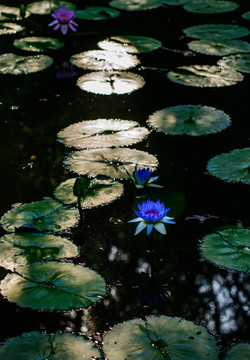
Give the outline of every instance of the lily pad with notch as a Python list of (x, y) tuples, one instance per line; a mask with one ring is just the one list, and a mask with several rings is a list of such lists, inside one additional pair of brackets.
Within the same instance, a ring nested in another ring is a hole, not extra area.
[(250, 73), (250, 54), (237, 54), (226, 57), (224, 57), (216, 63), (222, 67), (229, 67), (233, 68), (238, 71), (245, 73)]
[(63, 42), (55, 38), (45, 37), (25, 37), (27, 38), (23, 38), (15, 40), (13, 44), (16, 48), (27, 51), (45, 52), (51, 50), (56, 50), (61, 48), (65, 45), (64, 44)]
[(161, 0), (114, 0), (109, 3), (109, 5), (112, 7), (124, 10), (131, 11), (141, 11), (153, 9), (158, 7), (161, 6)]
[(120, 52), (133, 53), (140, 53), (153, 51), (160, 48), (163, 45), (160, 41), (153, 38), (143, 36), (127, 35), (126, 36), (122, 35), (123, 36), (113, 36), (97, 43), (98, 46), (102, 49), (110, 51)]
[(45, 0), (43, 1), (38, 1), (30, 3), (27, 6), (27, 12), (34, 14), (41, 15), (49, 15), (59, 8), (66, 8), (71, 10), (75, 10), (76, 9), (76, 5), (70, 2), (66, 1), (49, 0)]
[(0, 55), (0, 74), (21, 75), (25, 75), (31, 73), (33, 73), (44, 70), (53, 64), (53, 59), (47, 55), (27, 56), (22, 56), (16, 55), (12, 53), (8, 53), (6, 54)]
[(7, 22), (3, 22), (5, 23), (0, 23), (0, 35), (12, 35), (25, 29), (24, 27), (15, 23)]
[(217, 13), (223, 13), (232, 11), (236, 10), (239, 6), (237, 3), (229, 1), (225, 1), (221, 0), (220, 1), (208, 0), (196, 0), (192, 1), (188, 1), (183, 7), (186, 11), (194, 13), (208, 13), (212, 14)]
[(232, 24), (201, 24), (203, 25), (192, 26), (185, 29), (182, 31), (188, 36), (194, 38), (202, 39), (207, 40), (211, 40), (216, 41), (214, 40), (231, 39), (238, 38), (246, 36), (250, 34), (250, 30), (249, 29), (245, 27)]
[(248, 42), (240, 40), (235, 40), (229, 39), (231, 40), (215, 40), (217, 41), (209, 40), (199, 40), (188, 43), (188, 48), (193, 51), (208, 55), (221, 56), (233, 54), (245, 53), (249, 53), (250, 51), (250, 45)]
[(106, 7), (103, 7), (93, 6), (91, 7), (87, 7), (83, 10), (77, 10), (75, 13), (76, 18), (87, 20), (108, 20), (112, 18), (114, 18), (120, 15), (120, 12), (117, 10)]
[(250, 344), (248, 343), (239, 343), (235, 345), (231, 348), (231, 349), (227, 351), (225, 356), (225, 360), (248, 360), (250, 355)]

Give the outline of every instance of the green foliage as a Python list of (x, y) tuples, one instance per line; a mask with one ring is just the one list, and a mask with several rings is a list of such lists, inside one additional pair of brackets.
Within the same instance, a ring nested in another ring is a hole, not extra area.
[(233, 55), (226, 57), (225, 57), (218, 61), (218, 65), (222, 67), (229, 67), (233, 68), (238, 71), (245, 73), (250, 73), (250, 54), (235, 54), (237, 55)]
[(238, 4), (230, 1), (226, 1), (220, 0), (221, 1), (209, 0), (192, 0), (194, 1), (189, 1), (185, 4), (184, 5), (184, 9), (189, 12), (198, 13), (209, 13), (211, 14), (216, 13), (220, 13), (229, 12), (234, 10), (238, 8), (239, 6)]
[(245, 20), (250, 20), (250, 11), (248, 11), (242, 14), (242, 18), (247, 19)]
[(191, 0), (161, 0), (162, 4), (164, 4), (176, 6), (183, 5)]
[(93, 7), (88, 7), (83, 10), (78, 10), (75, 12), (76, 18), (87, 20), (108, 20), (112, 18), (114, 18), (120, 15), (120, 12), (117, 10), (106, 7), (99, 7), (95, 6)]
[(133, 53), (140, 53), (153, 51), (161, 47), (162, 43), (155, 39), (148, 37), (141, 36), (127, 35), (126, 36), (122, 35), (123, 36), (113, 36), (102, 41), (98, 42), (98, 46), (102, 49), (110, 51), (120, 52)]
[(0, 74), (20, 75), (24, 75), (44, 70), (45, 69), (52, 65), (53, 61), (51, 57), (45, 55), (29, 56), (19, 56), (12, 53), (8, 53), (6, 54), (0, 55)]
[(0, 35), (7, 35), (14, 34), (23, 30), (24, 30), (24, 27), (20, 25), (14, 23), (4, 22), (5, 23), (0, 23)]
[(235, 40), (229, 39), (231, 40), (215, 40), (217, 41), (209, 40), (205, 40), (193, 41), (189, 43), (188, 44), (189, 49), (204, 54), (209, 55), (222, 56), (226, 55), (242, 53), (246, 53), (250, 52), (250, 45), (248, 42), (240, 40)]
[(43, 37), (25, 37), (27, 38), (16, 39), (13, 44), (16, 48), (18, 48), (22, 50), (28, 51), (45, 52), (51, 50), (56, 50), (61, 48), (65, 45), (64, 44), (63, 42), (55, 38)]
[(74, 10), (76, 9), (76, 5), (70, 2), (66, 1), (48, 0), (44, 0), (46, 1), (39, 1), (28, 4), (27, 8), (27, 12), (29, 12), (33, 14), (44, 15), (48, 15), (54, 12), (56, 9), (61, 8), (65, 8), (69, 9)]
[(86, 177), (77, 177), (75, 180), (73, 187), (73, 194), (77, 197), (85, 197), (88, 193), (89, 191), (90, 179)]
[(152, 9), (157, 7), (161, 6), (161, 0), (114, 0), (109, 3), (109, 5), (112, 7), (124, 10), (131, 11), (139, 11)]
[[(0, 21), (9, 21), (14, 20), (12, 21), (21, 20), (23, 17), (23, 13), (19, 7), (15, 7), (11, 6), (0, 5)], [(30, 15), (27, 11), (25, 14), (25, 17), (27, 17)]]
[(226, 352), (226, 355), (225, 360), (248, 360), (250, 356), (250, 344), (248, 343), (241, 343), (234, 345), (230, 350)]
[(236, 25), (228, 24), (201, 24), (203, 25), (192, 26), (185, 29), (183, 31), (187, 36), (200, 39), (209, 40), (216, 41), (214, 40), (231, 39), (238, 38), (249, 35), (250, 33), (249, 29), (245, 27)]

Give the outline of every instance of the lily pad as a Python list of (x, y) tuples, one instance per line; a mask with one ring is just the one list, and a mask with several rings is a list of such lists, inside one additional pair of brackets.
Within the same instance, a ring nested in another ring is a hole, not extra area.
[(226, 352), (225, 360), (248, 360), (250, 356), (250, 344), (248, 343), (239, 343), (241, 344), (234, 345), (230, 350)]
[(233, 182), (231, 183), (241, 182), (246, 184), (250, 184), (250, 148), (244, 148), (240, 149), (236, 149), (231, 151), (227, 153), (223, 153), (214, 157), (209, 161), (207, 165), (207, 169), (210, 173), (218, 178), (227, 182)]
[(114, 0), (109, 3), (109, 5), (112, 7), (129, 11), (140, 11), (152, 9), (157, 7), (161, 6), (161, 0)]
[(185, 4), (184, 5), (184, 9), (189, 12), (198, 13), (221, 13), (233, 11), (239, 7), (239, 5), (233, 2), (220, 0), (221, 1), (205, 0), (193, 0), (195, 1), (190, 1)]
[(229, 39), (231, 40), (215, 40), (217, 41), (209, 40), (203, 40), (193, 41), (189, 43), (188, 44), (189, 49), (204, 54), (209, 55), (222, 56), (226, 55), (242, 53), (246, 53), (250, 52), (250, 45), (248, 42), (240, 40), (235, 40)]
[(136, 74), (129, 72), (112, 72), (114, 71), (107, 72), (102, 72), (93, 72), (82, 76), (78, 79), (77, 84), (80, 88), (80, 89), (97, 94), (107, 95), (116, 94), (128, 94), (143, 87), (146, 81), (140, 76)]
[(231, 39), (243, 37), (249, 35), (250, 33), (249, 29), (245, 27), (236, 25), (228, 24), (203, 24), (205, 25), (200, 25), (189, 27), (183, 30), (184, 33), (188, 36), (194, 38), (202, 39), (211, 40)]
[(223, 111), (210, 107), (199, 105), (179, 105), (177, 106), (169, 107), (155, 112), (149, 117), (148, 122), (150, 126), (151, 126), (159, 132), (174, 135), (182, 135), (184, 134), (194, 136), (208, 135), (222, 131), (230, 125), (230, 118)]
[(101, 70), (105, 71), (118, 70), (125, 70), (134, 67), (139, 64), (139, 60), (136, 55), (132, 55), (124, 52), (117, 52), (102, 50), (92, 50), (73, 55), (70, 60), (72, 64), (80, 68), (91, 70)]
[(100, 352), (93, 343), (81, 337), (79, 337), (70, 333), (56, 333), (52, 335), (45, 334), (44, 332), (32, 332), (28, 333), (24, 333), (20, 336), (14, 338), (10, 338), (5, 341), (0, 348), (0, 354), (1, 360), (16, 360), (18, 353), (18, 360), (45, 359), (52, 359), (51, 354), (53, 354), (53, 360), (60, 360), (64, 359), (77, 360), (82, 360), (84, 355), (84, 359), (89, 360), (100, 357)]
[(250, 73), (250, 54), (235, 54), (237, 55), (233, 55), (226, 57), (224, 57), (216, 63), (222, 67), (229, 67), (233, 68), (238, 71), (245, 73)]
[(109, 360), (122, 360), (126, 359), (137, 360), (165, 360), (169, 359), (180, 360), (202, 360), (209, 358), (214, 360), (218, 359), (218, 350), (216, 344), (216, 340), (208, 332), (204, 327), (196, 325), (190, 321), (175, 317), (159, 316), (149, 316), (146, 321), (137, 318), (118, 325), (108, 332), (104, 337), (104, 353)]
[(161, 0), (162, 4), (164, 4), (176, 6), (183, 5), (189, 1), (191, 0)]
[(73, 124), (62, 130), (58, 134), (58, 141), (62, 142), (65, 146), (74, 147), (79, 149), (92, 148), (102, 148), (124, 146), (130, 145), (138, 142), (144, 139), (150, 132), (144, 127), (139, 127), (138, 123), (134, 121), (115, 119), (98, 119), (94, 120), (84, 121)]
[(56, 9), (61, 8), (65, 8), (69, 9), (74, 10), (76, 9), (76, 5), (70, 2), (66, 1), (46, 0), (45, 1), (41, 1), (33, 2), (27, 5), (27, 12), (29, 12), (33, 14), (44, 15), (48, 15), (54, 12)]
[(102, 277), (94, 271), (82, 266), (69, 263), (52, 262), (44, 263), (39, 262), (26, 266), (19, 267), (17, 272), (9, 274), (1, 281), (1, 294), (11, 302), (17, 303), (20, 307), (29, 307), (38, 310), (65, 310), (85, 308), (102, 299), (106, 292), (106, 284)]
[(129, 35), (125, 35), (127, 36), (113, 36), (102, 41), (98, 42), (98, 46), (102, 49), (110, 51), (120, 52), (133, 53), (140, 53), (153, 51), (161, 47), (162, 43), (159, 41), (155, 39), (149, 37)]
[(0, 23), (0, 35), (11, 35), (21, 31), (24, 30), (24, 27), (20, 25), (14, 23), (6, 22), (4, 23)]
[(245, 20), (250, 20), (250, 11), (248, 11), (242, 14), (242, 18), (247, 19)]
[(118, 179), (121, 178), (129, 178), (128, 173), (132, 173), (137, 163), (139, 168), (145, 168), (149, 167), (153, 172), (157, 168), (158, 162), (155, 156), (151, 155), (146, 152), (132, 149), (125, 148), (107, 149), (103, 148), (101, 149), (94, 149), (78, 151), (67, 156), (64, 161), (64, 165), (70, 170), (82, 175), (86, 175), (93, 177), (100, 175)]
[(238, 72), (231, 68), (222, 68), (218, 66), (208, 65), (192, 65), (190, 66), (183, 66), (179, 67), (174, 71), (168, 72), (167, 77), (172, 81), (182, 85), (198, 87), (218, 87), (229, 86), (234, 85), (243, 80), (243, 76)]
[(64, 44), (63, 42), (55, 38), (45, 37), (25, 37), (27, 38), (18, 39), (14, 41), (13, 45), (17, 48), (22, 49), (20, 50), (31, 51), (42, 52), (52, 50), (56, 50), (61, 48), (65, 45)]
[[(0, 21), (7, 21), (11, 20), (15, 21), (17, 20), (21, 20), (20, 11), (19, 7), (14, 7), (10, 6), (0, 5)], [(27, 12), (26, 11), (25, 17), (27, 18), (30, 14)]]
[(33, 227), (41, 231), (48, 230), (56, 232), (64, 230), (69, 228), (75, 226), (78, 220), (78, 210), (74, 208), (63, 207), (63, 205), (57, 201), (53, 200), (43, 200), (30, 203), (24, 204), (18, 207), (12, 209), (3, 215), (0, 221), (1, 224), (5, 230), (10, 232), (14, 232), (16, 228), (23, 226), (28, 226)]
[(200, 247), (201, 255), (208, 260), (216, 264), (224, 267), (230, 269), (250, 273), (249, 260), (250, 262), (250, 230), (246, 229), (227, 229), (217, 233), (206, 235), (201, 241)]
[(6, 234), (0, 238), (0, 266), (13, 271), (16, 268), (22, 265), (28, 265), (34, 262), (37, 262), (45, 260), (56, 260), (62, 258), (71, 258), (79, 255), (78, 248), (70, 241), (62, 237), (49, 234), (35, 233), (30, 233), (26, 233)]
[(77, 10), (75, 13), (76, 18), (87, 20), (107, 20), (111, 18), (114, 18), (120, 15), (120, 12), (117, 10), (106, 7), (99, 7), (95, 6), (93, 7), (88, 7), (83, 10)]
[[(107, 179), (100, 180), (96, 178), (90, 181), (90, 186), (97, 184), (100, 185), (100, 188), (98, 188), (85, 197), (81, 199), (81, 207), (86, 209), (87, 208), (91, 208), (96, 207), (101, 205), (105, 205), (119, 198), (123, 193), (123, 185), (115, 180)], [(61, 183), (55, 190), (54, 194), (56, 198), (65, 204), (70, 204), (77, 203), (77, 197), (73, 193), (73, 189), (75, 178), (71, 178)]]
[(16, 55), (12, 53), (8, 53), (6, 54), (0, 55), (0, 74), (23, 75), (36, 72), (41, 71), (47, 68), (52, 65), (53, 61), (51, 57), (45, 55), (29, 56), (22, 56)]

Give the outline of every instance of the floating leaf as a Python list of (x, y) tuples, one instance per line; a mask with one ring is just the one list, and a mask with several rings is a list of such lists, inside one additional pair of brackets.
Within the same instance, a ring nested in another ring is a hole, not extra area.
[[(121, 196), (123, 192), (123, 184), (120, 183), (114, 180), (108, 179), (104, 180), (94, 179), (90, 181), (90, 186), (100, 185), (92, 191), (85, 197), (81, 199), (81, 208), (89, 208), (96, 207), (101, 205), (105, 205), (115, 200)], [(75, 180), (74, 178), (65, 181), (60, 184), (55, 190), (54, 194), (56, 198), (65, 204), (71, 204), (77, 202), (77, 197), (73, 195), (73, 188)]]
[(79, 252), (77, 247), (70, 241), (62, 237), (49, 234), (35, 233), (31, 233), (27, 232), (27, 233), (6, 234), (0, 238), (0, 266), (13, 271), (16, 268), (22, 265), (26, 265), (45, 260), (56, 260), (62, 258), (69, 258), (78, 256)]
[(51, 200), (43, 200), (21, 205), (22, 206), (17, 207), (10, 210), (2, 216), (1, 220), (1, 224), (6, 231), (14, 232), (16, 227), (17, 228), (21, 226), (30, 226), (35, 228), (41, 231), (48, 230), (56, 232), (64, 230), (69, 228), (75, 226), (78, 220), (78, 209), (63, 207), (63, 205), (57, 201)]
[(235, 54), (237, 55), (233, 55), (226, 57), (223, 58), (217, 62), (219, 66), (224, 67), (231, 67), (238, 71), (245, 73), (250, 73), (250, 54)]
[(248, 11), (242, 14), (242, 18), (247, 19), (245, 20), (250, 20), (250, 11)]
[(250, 273), (249, 260), (250, 262), (250, 230), (246, 229), (227, 229), (216, 233), (207, 235), (201, 240), (200, 249), (202, 256), (208, 260), (218, 265), (234, 270)]
[(0, 74), (22, 75), (30, 73), (41, 71), (47, 68), (52, 65), (53, 61), (51, 57), (45, 55), (29, 56), (30, 57), (24, 56), (19, 56), (12, 53), (8, 53), (6, 54), (0, 55)]
[(246, 184), (250, 184), (250, 148), (243, 148), (241, 149), (236, 149), (229, 152), (218, 155), (214, 157), (208, 162), (207, 166), (207, 170), (214, 176), (218, 178), (227, 182), (233, 182), (231, 183), (241, 182)]
[(209, 358), (214, 360), (218, 360), (218, 350), (216, 344), (216, 340), (208, 332), (204, 327), (196, 325), (190, 321), (175, 317), (159, 316), (149, 316), (145, 322), (137, 318), (118, 325), (108, 332), (104, 337), (104, 353), (109, 360), (122, 360), (126, 359), (147, 360), (165, 360), (169, 359), (180, 360), (202, 360)]
[(46, 263), (37, 262), (27, 266), (19, 267), (18, 272), (7, 275), (1, 282), (1, 292), (10, 302), (14, 302), (23, 307), (28, 307), (39, 310), (68, 310), (88, 307), (93, 303), (98, 301), (106, 294), (106, 284), (102, 277), (94, 271), (79, 265), (75, 265), (71, 263), (50, 262)]
[(128, 173), (133, 173), (136, 163), (141, 168), (145, 168), (149, 167), (153, 171), (157, 168), (158, 162), (156, 158), (146, 152), (132, 149), (125, 148), (107, 149), (103, 148), (101, 149), (82, 150), (68, 155), (64, 161), (64, 165), (70, 170), (82, 175), (87, 175), (93, 177), (99, 175), (103, 175), (112, 178), (129, 178)]
[(145, 82), (143, 78), (136, 74), (129, 72), (93, 72), (82, 76), (78, 79), (77, 84), (81, 89), (86, 91), (98, 94), (108, 95), (115, 94), (127, 94), (139, 89), (144, 86)]
[(46, 0), (44, 1), (39, 1), (31, 3), (27, 5), (27, 12), (40, 15), (48, 15), (54, 12), (56, 9), (61, 8), (65, 8), (69, 9), (74, 10), (76, 9), (76, 5), (70, 2), (66, 1)]
[(96, 148), (126, 146), (136, 143), (144, 139), (150, 132), (144, 127), (139, 127), (138, 123), (134, 121), (115, 119), (98, 119), (94, 120), (84, 121), (73, 124), (62, 130), (58, 134), (58, 140), (66, 146), (72, 146), (79, 149), (90, 148)]
[(183, 5), (189, 1), (191, 0), (161, 0), (162, 4), (164, 4), (176, 6)]
[(125, 70), (135, 66), (139, 64), (139, 60), (136, 55), (132, 55), (124, 52), (117, 52), (102, 50), (92, 50), (73, 55), (70, 60), (72, 64), (76, 66), (84, 69), (93, 70), (101, 70), (105, 71), (118, 70)]
[(114, 0), (110, 2), (109, 5), (115, 8), (121, 9), (129, 11), (139, 11), (152, 9), (157, 7), (161, 6), (161, 0)]
[(0, 35), (7, 35), (14, 34), (23, 30), (24, 30), (24, 27), (20, 25), (13, 23), (6, 22), (4, 23), (0, 23)]
[(25, 37), (27, 38), (18, 39), (14, 41), (13, 45), (17, 48), (27, 51), (35, 51), (42, 52), (46, 51), (59, 49), (63, 47), (64, 43), (55, 38), (45, 37)]
[(98, 46), (102, 49), (110, 51), (120, 52), (133, 53), (138, 53), (154, 51), (162, 46), (161, 42), (155, 39), (149, 37), (129, 35), (125, 35), (127, 36), (113, 36), (102, 41), (98, 42)]
[(39, 360), (44, 359), (52, 359), (51, 354), (53, 354), (53, 360), (65, 359), (76, 360), (80, 360), (84, 359), (89, 360), (100, 357), (99, 351), (93, 343), (83, 338), (70, 333), (56, 333), (52, 335), (45, 334), (44, 332), (32, 332), (28, 333), (24, 333), (20, 336), (14, 338), (10, 338), (5, 341), (0, 348), (0, 354), (1, 360), (16, 360), (18, 355), (18, 360), (28, 360), (35, 359)]
[(215, 40), (217, 41), (209, 40), (205, 40), (193, 41), (189, 43), (188, 44), (189, 49), (204, 54), (209, 55), (222, 56), (231, 54), (242, 53), (246, 53), (250, 52), (250, 45), (248, 42), (240, 40), (235, 40), (229, 39), (231, 40)]
[(248, 360), (250, 356), (250, 344), (248, 343), (239, 343), (241, 344), (234, 345), (230, 350), (226, 352), (225, 360)]
[(201, 25), (189, 27), (183, 30), (183, 31), (187, 36), (200, 39), (212, 40), (231, 39), (238, 38), (249, 35), (250, 33), (249, 29), (248, 28), (236, 25), (226, 24), (203, 24), (205, 25)]
[[(14, 7), (10, 6), (0, 5), (0, 21), (7, 21), (12, 20), (16, 21), (17, 20), (21, 20), (20, 12), (20, 8), (18, 7)], [(26, 12), (25, 18), (26, 16), (27, 18), (30, 14)]]
[(230, 125), (230, 118), (223, 111), (210, 107), (198, 105), (180, 105), (176, 106), (170, 107), (154, 112), (149, 118), (147, 123), (151, 126), (159, 132), (174, 135), (182, 135), (184, 134), (193, 136), (197, 136), (211, 134), (222, 131)]
[(233, 11), (239, 7), (239, 5), (233, 2), (220, 0), (221, 1), (205, 0), (193, 0), (195, 1), (190, 1), (185, 4), (184, 5), (184, 9), (189, 12), (198, 13), (221, 13)]
[(220, 68), (219, 66), (203, 65), (192, 65), (190, 66), (183, 66), (179, 67), (174, 71), (170, 71), (167, 75), (170, 80), (177, 83), (188, 86), (203, 87), (216, 87), (229, 86), (234, 85), (243, 80), (243, 76), (232, 68)]
[(107, 20), (111, 18), (114, 18), (120, 15), (120, 12), (114, 9), (113, 9), (106, 7), (99, 7), (95, 6), (93, 7), (88, 7), (83, 10), (78, 10), (75, 12), (75, 16), (80, 19), (89, 20)]

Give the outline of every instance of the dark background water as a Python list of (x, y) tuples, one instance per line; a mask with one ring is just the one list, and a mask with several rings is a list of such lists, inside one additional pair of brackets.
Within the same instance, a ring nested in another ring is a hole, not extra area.
[[(117, 323), (134, 318), (154, 314), (177, 316), (207, 325), (211, 332), (219, 337), (220, 344), (225, 347), (235, 342), (249, 340), (249, 275), (219, 268), (201, 259), (197, 246), (200, 240), (217, 226), (240, 224), (249, 227), (249, 187), (242, 184), (226, 184), (206, 173), (206, 163), (213, 155), (249, 146), (249, 88), (250, 76), (246, 74), (243, 81), (232, 87), (205, 89), (186, 87), (170, 82), (165, 75), (149, 71), (131, 70), (145, 77), (146, 84), (143, 88), (128, 95), (97, 95), (81, 91), (75, 84), (77, 78), (55, 79), (55, 68), (75, 54), (86, 50), (97, 49), (97, 42), (113, 35), (140, 35), (152, 37), (161, 41), (166, 48), (185, 51), (189, 40), (183, 36), (182, 29), (189, 26), (208, 23), (231, 23), (250, 27), (250, 22), (241, 18), (243, 12), (250, 10), (249, 1), (238, 1), (240, 8), (232, 13), (206, 15), (188, 13), (180, 7), (167, 6), (142, 12), (130, 12), (122, 11), (119, 17), (106, 21), (91, 21), (77, 20), (79, 25), (77, 34), (69, 33), (65, 37), (47, 27), (52, 17), (34, 15), (23, 21), (27, 31), (11, 36), (0, 36), (1, 54), (9, 52), (20, 54), (26, 53), (13, 47), (14, 39), (26, 36), (52, 36), (63, 39), (65, 47), (49, 54), (54, 60), (54, 66), (42, 72), (19, 77), (0, 75), (0, 148), (1, 190), (0, 215), (4, 214), (15, 203), (28, 203), (52, 195), (56, 186), (64, 180), (75, 175), (67, 171), (61, 163), (70, 150), (56, 141), (58, 131), (73, 123), (83, 120), (103, 118), (117, 118), (134, 120), (145, 126), (148, 116), (158, 109), (181, 104), (200, 104), (214, 107), (222, 110), (231, 117), (232, 125), (221, 133), (196, 138), (185, 136), (168, 136), (153, 131), (148, 138), (132, 147), (157, 155), (159, 162), (157, 173), (160, 177), (159, 183), (167, 189), (183, 192), (186, 197), (186, 207), (175, 226), (168, 226), (168, 236), (158, 236), (155, 254), (155, 276), (158, 283), (167, 285), (170, 296), (166, 301), (150, 304), (138, 296), (142, 294), (145, 278), (142, 272), (150, 273), (149, 241), (144, 232), (134, 237), (134, 226), (126, 222), (133, 217), (132, 209), (136, 193), (130, 181), (124, 181), (125, 191), (122, 198), (109, 205), (85, 211), (85, 218), (82, 235), (77, 237), (74, 229), (66, 235), (81, 246), (81, 256), (73, 261), (85, 264), (102, 275), (109, 286), (110, 291), (103, 301), (88, 309), (63, 313), (35, 311), (21, 308), (0, 298), (0, 340), (19, 335), (23, 332), (45, 330), (49, 333), (60, 330), (72, 331), (89, 336), (98, 333), (102, 334)], [(181, 52), (160, 49), (151, 53), (138, 55), (143, 66), (162, 67), (171, 70), (181, 65), (194, 64), (215, 64), (219, 58), (205, 55), (186, 56)], [(91, 1), (74, 1), (78, 9), (96, 5), (108, 5), (107, 1)], [(3, 5), (16, 6), (29, 1), (1, 1)], [(78, 77), (86, 72), (81, 69), (77, 69)], [(7, 271), (0, 267), (1, 279)], [(154, 283), (156, 295), (159, 288)], [(250, 41), (249, 35), (242, 40)]]

